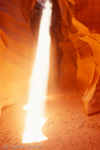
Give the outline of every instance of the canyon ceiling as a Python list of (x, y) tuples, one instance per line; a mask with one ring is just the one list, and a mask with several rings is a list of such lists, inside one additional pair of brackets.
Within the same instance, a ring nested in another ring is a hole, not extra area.
[[(100, 111), (99, 93), (100, 85), (99, 81), (100, 67), (100, 0), (54, 0), (53, 3), (53, 9), (54, 15), (53, 19), (57, 22), (53, 24), (54, 21), (52, 21), (51, 34), (51, 53), (50, 70), (49, 85), (54, 86), (58, 86), (62, 88), (68, 88), (70, 87), (75, 88), (82, 94), (82, 98), (85, 106), (85, 111), (87, 115), (91, 115)], [(29, 79), (31, 75), (36, 51), (37, 43), (37, 39), (39, 27), (39, 18), (43, 8), (41, 6), (38, 13), (36, 6), (36, 0), (0, 0), (0, 94), (1, 102), (8, 99), (16, 99), (13, 101), (18, 101), (22, 98), (25, 98), (28, 92), (29, 86)], [(35, 13), (38, 16), (34, 16)], [(4, 106), (7, 104), (3, 104)]]

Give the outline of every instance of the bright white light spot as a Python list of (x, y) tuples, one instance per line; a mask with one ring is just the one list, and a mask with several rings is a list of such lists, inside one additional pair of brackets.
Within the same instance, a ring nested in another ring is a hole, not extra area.
[[(33, 109), (34, 105), (26, 105), (22, 107), (24, 108), (22, 109), (27, 110), (32, 110)], [(46, 98), (46, 96), (42, 96), (44, 97), (40, 98), (40, 100), (45, 100)], [(40, 107), (37, 105), (36, 104), (35, 107)]]
[(41, 133), (41, 129), (46, 120), (46, 119), (41, 116), (40, 114), (41, 106), (43, 109), (44, 103), (44, 99), (47, 98), (43, 96), (46, 95), (47, 86), (48, 82), (49, 69), (50, 45), (50, 39), (49, 30), (51, 19), (51, 6), (52, 6), (48, 0), (45, 4), (45, 8), (43, 11), (40, 27), (39, 38), (37, 49), (36, 57), (33, 71), (32, 75), (29, 82), (30, 82), (30, 89), (29, 96), (28, 105), (27, 105), (23, 107), (26, 111), (27, 109), (27, 114), (25, 127), (25, 131), (23, 135), (23, 139), (22, 142), (25, 143), (36, 142), (48, 139)]
[(27, 115), (28, 119), (28, 122), (26, 122), (26, 128), (25, 132), (23, 136), (23, 141), (21, 142), (25, 143), (38, 142), (48, 139), (42, 134), (41, 129), (42, 125), (43, 126), (46, 121), (47, 120), (40, 115), (40, 109), (39, 111), (40, 107), (37, 105), (35, 105), (29, 108), (28, 106), (28, 117)]

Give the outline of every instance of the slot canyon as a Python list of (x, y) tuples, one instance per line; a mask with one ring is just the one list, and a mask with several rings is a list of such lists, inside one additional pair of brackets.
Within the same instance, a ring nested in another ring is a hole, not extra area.
[(32, 71), (35, 61), (36, 54), (39, 36), (39, 32), (42, 13), (45, 6), (46, 0), (0, 0), (0, 150), (28, 149), (29, 150), (35, 149), (52, 150), (100, 150), (100, 84), (100, 0), (49, 0), (52, 5), (52, 10), (51, 23), (49, 33), (51, 38), (50, 49), (50, 65), (46, 98), (45, 101), (45, 105), (41, 113), (43, 117), (47, 119), (41, 129), (43, 135), (47, 137), (47, 139), (39, 142), (26, 143), (22, 143), (22, 140), (25, 126), (25, 122), (27, 111), (23, 109), (23, 106), (27, 104), (29, 94)]

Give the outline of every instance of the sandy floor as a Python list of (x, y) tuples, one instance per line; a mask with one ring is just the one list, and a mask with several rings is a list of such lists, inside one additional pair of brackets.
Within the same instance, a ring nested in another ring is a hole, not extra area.
[[(22, 106), (24, 106), (26, 102), (22, 102), (15, 104), (3, 109), (3, 113), (1, 118), (0, 119), (0, 150), (6, 149), (10, 150), (11, 149), (25, 149), (32, 150), (36, 149), (51, 150), (100, 150), (100, 114), (95, 115), (90, 117), (87, 117), (83, 112), (83, 104), (81, 99), (81, 95), (76, 91), (69, 89), (51, 89), (53, 90), (49, 90), (49, 91), (46, 102), (45, 111), (45, 118), (46, 116), (47, 120), (42, 129), (43, 134), (48, 138), (46, 141), (32, 143), (28, 144), (24, 144), (21, 142), (24, 131), (25, 121), (26, 115), (26, 111), (22, 109)], [(17, 148), (18, 146), (19, 144), (19, 148)]]

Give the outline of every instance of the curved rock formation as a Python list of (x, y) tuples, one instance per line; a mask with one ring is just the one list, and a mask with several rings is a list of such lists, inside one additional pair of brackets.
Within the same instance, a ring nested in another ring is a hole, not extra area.
[[(35, 41), (32, 35), (31, 29), (30, 26), (25, 20), (26, 19), (27, 21), (27, 17), (24, 19), (24, 17), (23, 17), (25, 14), (22, 16), (21, 9), (22, 4), (24, 7), (26, 0), (21, 3), (17, 0), (18, 1), (8, 0), (0, 0), (0, 107), (1, 107), (14, 103), (14, 102), (26, 97), (26, 94), (25, 94), (28, 89), (28, 81), (31, 74), (31, 73), (33, 62), (32, 63), (33, 57), (33, 49), (35, 49)], [(26, 13), (27, 14), (28, 14), (29, 8), (27, 6), (26, 10), (28, 9)], [(24, 11), (22, 8), (22, 12)]]
[[(99, 77), (100, 64), (99, 59), (100, 61), (100, 53), (99, 46), (100, 48), (99, 39), (99, 35), (100, 29), (99, 24), (100, 20), (99, 18), (100, 12), (99, 14), (99, 9), (100, 3), (99, 5), (99, 0), (97, 1), (87, 0), (89, 1), (80, 1), (76, 0), (72, 1), (73, 0), (64, 1), (58, 0), (61, 8), (62, 19), (66, 22), (66, 29), (68, 26), (69, 31), (68, 36), (69, 38), (72, 42), (77, 51), (77, 87), (84, 96), (83, 97), (84, 102), (85, 104), (85, 108), (86, 114), (90, 115), (94, 113), (100, 112), (100, 106), (99, 99), (98, 101), (96, 96), (95, 98), (95, 92), (96, 94), (96, 95), (100, 95), (99, 92), (99, 85), (98, 81)], [(97, 92), (96, 87), (96, 86), (98, 82), (98, 90)], [(61, 59), (64, 60), (64, 59), (65, 58)], [(67, 55), (66, 58), (67, 60)]]

